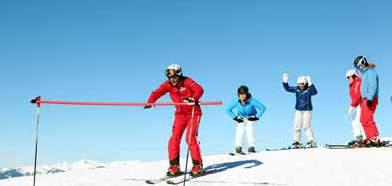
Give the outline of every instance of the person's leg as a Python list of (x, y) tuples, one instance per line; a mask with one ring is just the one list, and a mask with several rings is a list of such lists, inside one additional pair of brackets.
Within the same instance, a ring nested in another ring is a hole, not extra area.
[(187, 125), (185, 124), (187, 124), (186, 120), (185, 115), (175, 115), (175, 118), (172, 130), (172, 134), (169, 140), (168, 145), (168, 152), (169, 160), (171, 165), (179, 165), (179, 161), (180, 145), (182, 136)]
[(374, 114), (376, 110), (378, 102), (377, 98), (373, 100), (373, 105), (370, 107), (367, 106), (367, 101), (365, 98), (362, 102), (361, 107), (361, 122), (366, 135), (366, 139), (369, 140), (370, 140), (373, 138), (377, 138), (379, 134), (377, 129), (376, 124), (374, 121)]
[(307, 141), (310, 142), (314, 142), (314, 136), (313, 131), (311, 127), (312, 111), (305, 111), (303, 116), (304, 126), (304, 130), (305, 132), (307, 137)]
[(293, 134), (294, 142), (300, 142), (301, 140), (301, 132), (303, 120), (303, 112), (301, 111), (296, 111), (295, 114), (295, 118)]
[(245, 131), (245, 127), (244, 124), (245, 126), (245, 121), (241, 123), (236, 123), (236, 128), (235, 145), (236, 151), (241, 150), (242, 153), (242, 150), (238, 148), (242, 148), (243, 142), (243, 136)]
[(355, 114), (354, 118), (352, 122), (352, 126), (353, 130), (354, 140), (362, 140), (366, 139), (366, 135), (365, 134), (360, 120), (361, 114), (361, 107), (359, 106), (357, 106), (355, 110)]
[(198, 139), (198, 130), (201, 116), (200, 115), (196, 115), (193, 117), (193, 121), (190, 120), (192, 119), (191, 115), (187, 115), (187, 122), (188, 120), (187, 127), (186, 142), (187, 142), (193, 162), (194, 165), (202, 165), (202, 158), (200, 148), (200, 143)]
[(199, 122), (200, 122), (201, 115), (196, 115), (193, 117), (189, 115), (187, 115), (188, 120), (187, 129), (186, 141), (188, 145), (188, 146), (192, 159), (193, 166), (190, 172), (191, 176), (197, 176), (203, 174), (204, 170), (203, 169), (203, 164), (200, 147), (200, 143), (197, 137), (198, 137)]
[(248, 145), (248, 152), (255, 152), (255, 147), (256, 143), (255, 134), (254, 130), (256, 122), (254, 121), (252, 121), (246, 120), (246, 130)]

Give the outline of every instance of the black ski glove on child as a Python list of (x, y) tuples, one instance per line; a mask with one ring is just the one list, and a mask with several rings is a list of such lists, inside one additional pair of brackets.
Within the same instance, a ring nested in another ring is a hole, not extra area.
[(244, 118), (240, 116), (237, 116), (232, 119), (234, 120), (239, 123), (240, 123), (244, 122)]
[(252, 121), (257, 121), (260, 119), (256, 116), (251, 116), (247, 118), (249, 119), (247, 120)]

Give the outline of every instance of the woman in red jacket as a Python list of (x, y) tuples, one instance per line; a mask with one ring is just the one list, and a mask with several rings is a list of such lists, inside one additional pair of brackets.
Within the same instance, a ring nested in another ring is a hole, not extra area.
[(353, 118), (352, 125), (354, 139), (347, 144), (349, 145), (361, 145), (363, 141), (367, 138), (366, 137), (364, 130), (360, 121), (361, 115), (361, 105), (360, 107), (361, 99), (361, 79), (358, 74), (354, 69), (351, 69), (347, 71), (346, 76), (349, 82), (350, 95), (351, 101), (348, 112)]
[[(180, 147), (181, 139), (186, 128), (187, 128), (186, 137), (186, 141), (188, 145), (193, 162), (193, 166), (191, 172), (191, 176), (197, 176), (203, 173), (203, 166), (199, 143), (197, 138), (200, 119), (202, 114), (201, 107), (197, 104), (203, 93), (203, 88), (189, 77), (183, 76), (181, 66), (177, 64), (171, 64), (166, 70), (166, 75), (168, 80), (161, 84), (159, 88), (152, 92), (148, 99), (148, 103), (154, 103), (161, 97), (169, 92), (171, 100), (175, 103), (195, 103), (195, 105), (176, 105), (175, 117), (171, 136), (168, 145), (169, 162), (170, 164), (167, 174), (169, 176), (175, 177), (181, 174), (179, 163)], [(150, 105), (146, 105), (145, 109), (153, 107)], [(193, 118), (192, 115), (192, 110), (194, 109)]]

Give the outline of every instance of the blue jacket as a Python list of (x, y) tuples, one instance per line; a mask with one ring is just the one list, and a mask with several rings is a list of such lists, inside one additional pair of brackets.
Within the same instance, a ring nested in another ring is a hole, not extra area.
[(303, 91), (300, 90), (299, 87), (293, 87), (288, 85), (290, 84), (286, 83), (283, 83), (283, 85), (286, 91), (297, 94), (296, 95), (296, 102), (295, 109), (301, 111), (312, 111), (313, 109), (311, 97), (317, 94), (318, 93), (316, 88), (313, 84), (305, 90)]
[[(226, 111), (229, 116), (233, 118), (237, 116), (241, 116), (247, 118), (251, 116), (256, 116), (259, 118), (262, 116), (266, 109), (264, 105), (262, 103), (251, 97), (246, 101), (246, 102), (243, 106), (238, 99), (237, 99), (233, 101), (227, 106)], [(233, 111), (235, 110), (236, 112)]]
[(379, 86), (379, 80), (378, 76), (376, 72), (373, 68), (366, 68), (361, 72), (362, 78), (361, 91), (361, 95), (363, 99), (372, 100), (375, 98), (378, 98)]

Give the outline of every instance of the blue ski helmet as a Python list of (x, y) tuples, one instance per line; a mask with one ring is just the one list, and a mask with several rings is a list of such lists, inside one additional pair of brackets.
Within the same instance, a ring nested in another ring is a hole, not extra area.
[(357, 56), (354, 61), (353, 64), (354, 62), (354, 67), (359, 70), (362, 70), (363, 68), (368, 66), (368, 64), (367, 59), (363, 56)]

